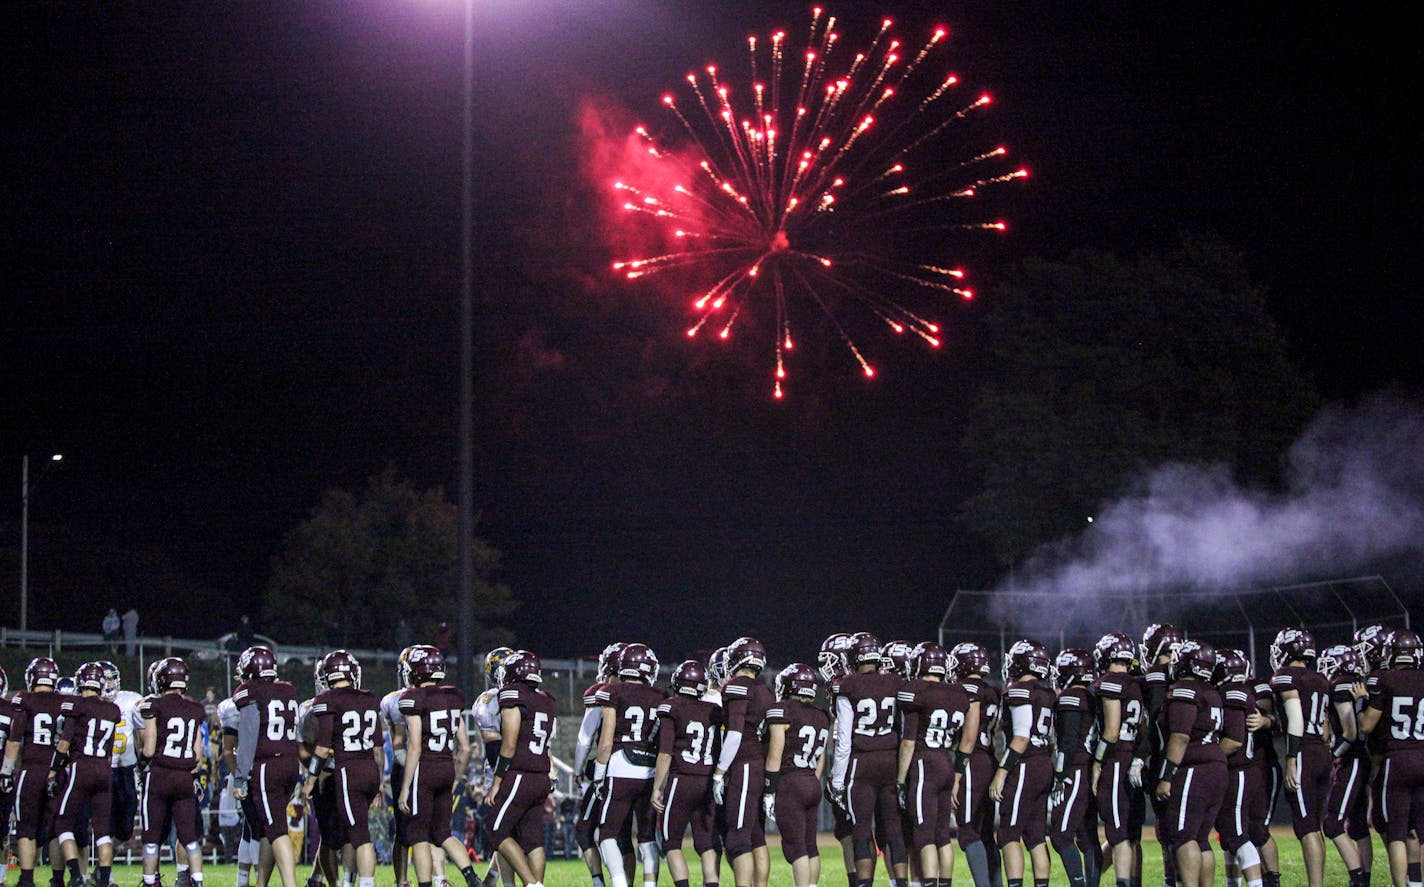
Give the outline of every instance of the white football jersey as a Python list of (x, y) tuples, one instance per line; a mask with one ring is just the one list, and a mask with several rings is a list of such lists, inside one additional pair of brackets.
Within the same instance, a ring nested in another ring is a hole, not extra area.
[(118, 690), (113, 701), (118, 706), (121, 715), (112, 744), (111, 767), (136, 766), (138, 747), (142, 725), (137, 713), (137, 707), (144, 697), (137, 692), (126, 690)]
[(221, 726), (225, 731), (236, 731), (239, 725), (240, 715), (237, 706), (231, 698), (225, 698), (218, 705), (218, 713)]
[[(477, 726), (481, 732), (492, 732), (497, 734), (501, 732), (501, 718), (499, 702), (499, 692), (497, 688), (491, 688), (482, 692), (477, 698), (472, 710)], [(479, 739), (483, 743), (483, 736)]]

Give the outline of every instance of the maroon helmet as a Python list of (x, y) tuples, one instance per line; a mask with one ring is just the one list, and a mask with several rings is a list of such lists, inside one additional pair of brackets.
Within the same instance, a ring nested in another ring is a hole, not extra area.
[(948, 654), (941, 645), (935, 642), (922, 642), (914, 647), (909, 656), (909, 667), (912, 677), (922, 678), (928, 675), (936, 675), (942, 678), (948, 675)]
[(851, 668), (857, 668), (862, 665), (871, 664), (878, 665), (882, 661), (881, 644), (878, 638), (871, 633), (862, 631), (852, 634), (849, 643), (848, 657)]
[(1411, 629), (1395, 629), (1391, 634), (1387, 658), (1387, 662), (1390, 668), (1395, 669), (1420, 667), (1424, 649), (1418, 634)]
[(1216, 684), (1239, 683), (1245, 683), (1251, 679), (1251, 664), (1244, 651), (1232, 648), (1225, 648), (1217, 652), (1217, 664), (1215, 678)]
[(823, 680), (830, 681), (847, 673), (849, 669), (850, 633), (838, 632), (829, 636), (824, 640), (818, 655), (818, 671)]
[(910, 677), (909, 660), (913, 648), (908, 642), (901, 640), (893, 640), (884, 644), (881, 649), (881, 661), (880, 666), (882, 671), (892, 672), (903, 677)]
[(1090, 684), (1094, 677), (1093, 657), (1086, 650), (1075, 648), (1068, 648), (1061, 651), (1053, 661), (1051, 672), (1053, 682), (1060, 690), (1079, 684)]
[(25, 670), (24, 677), (26, 690), (33, 690), (37, 687), (42, 686), (56, 687), (59, 677), (59, 668), (54, 660), (48, 657), (36, 657), (29, 662)]
[(1127, 664), (1130, 671), (1136, 671), (1138, 666), (1137, 646), (1126, 633), (1115, 631), (1104, 635), (1095, 645), (1094, 650), (1095, 665), (1100, 672), (1106, 672), (1112, 663), (1119, 662)]
[(1356, 630), (1354, 637), (1354, 647), (1363, 659), (1367, 669), (1372, 670), (1382, 666), (1384, 659), (1384, 653), (1388, 646), (1391, 629), (1382, 623), (1373, 623)]
[(1293, 661), (1305, 661), (1308, 665), (1316, 659), (1315, 641), (1312, 634), (1307, 630), (1295, 628), (1283, 628), (1277, 635), (1270, 648), (1270, 663), (1273, 669), (1278, 669), (1287, 663)]
[(761, 641), (755, 638), (745, 636), (738, 639), (727, 647), (727, 672), (729, 677), (736, 674), (739, 669), (750, 669), (759, 674), (766, 664), (767, 655), (765, 647)]
[(1186, 640), (1177, 645), (1172, 654), (1171, 671), (1174, 680), (1181, 680), (1193, 677), (1210, 682), (1215, 678), (1218, 659), (1215, 649), (1208, 642), (1195, 640)]
[(179, 657), (168, 657), (158, 661), (152, 672), (152, 681), (151, 688), (153, 693), (160, 694), (173, 689), (187, 690), (189, 681), (189, 669), (187, 663)]
[(697, 660), (690, 659), (684, 661), (677, 666), (673, 673), (671, 681), (675, 693), (699, 699), (708, 687), (707, 668)]
[(540, 658), (532, 652), (527, 650), (518, 650), (506, 659), (504, 670), (505, 682), (522, 682), (532, 685), (542, 684), (542, 664)]
[(76, 671), (74, 679), (76, 692), (91, 690), (98, 694), (103, 692), (105, 681), (105, 676), (102, 666), (97, 662), (85, 662)]
[(239, 681), (260, 680), (275, 680), (278, 674), (275, 654), (271, 648), (259, 644), (248, 648), (239, 656), (236, 667)]
[(414, 686), (441, 681), (446, 677), (447, 669), (443, 654), (439, 648), (432, 645), (420, 644), (410, 647), (406, 661), (406, 668), (409, 681)]
[(1004, 656), (1002, 673), (1005, 683), (1015, 682), (1021, 675), (1032, 674), (1042, 679), (1051, 676), (1052, 664), (1047, 648), (1041, 643), (1032, 639), (1021, 639), (1013, 644)]
[(1140, 661), (1145, 668), (1155, 664), (1159, 656), (1166, 655), (1170, 656), (1174, 648), (1184, 640), (1182, 633), (1170, 623), (1154, 623), (1144, 633), (1140, 648)]
[(1327, 678), (1333, 680), (1337, 675), (1361, 678), (1368, 672), (1364, 659), (1353, 645), (1340, 644), (1332, 646), (1321, 652), (1317, 660), (1317, 670)]
[(617, 673), (620, 678), (642, 680), (651, 685), (658, 679), (659, 662), (654, 652), (647, 645), (640, 643), (629, 643), (624, 648), (621, 654)]
[(342, 648), (326, 654), (319, 663), (317, 669), (321, 683), (328, 688), (341, 681), (346, 681), (354, 687), (360, 688), (362, 672), (358, 661), (354, 655)]
[(947, 664), (951, 673), (961, 680), (965, 679), (972, 675), (984, 675), (988, 673), (990, 668), (989, 652), (982, 645), (972, 642), (961, 642), (949, 650), (949, 658)]
[(618, 673), (619, 663), (623, 649), (628, 645), (624, 642), (619, 641), (608, 644), (601, 652), (598, 661), (596, 680), (600, 682), (607, 682), (613, 679)]
[(792, 663), (784, 668), (776, 677), (774, 684), (776, 699), (782, 700), (792, 697), (807, 699), (814, 699), (817, 692), (817, 672), (807, 663)]

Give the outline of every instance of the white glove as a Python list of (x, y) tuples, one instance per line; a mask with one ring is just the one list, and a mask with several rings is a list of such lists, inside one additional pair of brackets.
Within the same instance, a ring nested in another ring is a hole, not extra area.
[(763, 809), (767, 822), (775, 821), (775, 793), (765, 793), (762, 798)]
[(1145, 761), (1140, 758), (1134, 758), (1130, 764), (1129, 773), (1129, 782), (1133, 788), (1141, 789), (1143, 786), (1143, 773), (1145, 766)]
[(719, 805), (723, 805), (725, 802), (726, 787), (725, 782), (725, 775), (720, 773), (714, 773), (712, 781), (712, 789), (714, 802)]

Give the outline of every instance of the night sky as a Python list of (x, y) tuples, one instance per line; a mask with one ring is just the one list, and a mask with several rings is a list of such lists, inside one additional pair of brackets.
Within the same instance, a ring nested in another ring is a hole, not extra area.
[[(227, 629), (263, 587), (279, 539), (332, 487), (356, 488), (389, 465), (418, 485), (456, 489), (462, 12), (457, 0), (394, 0), (380, 3), (22, 3), (6, 9), (9, 100), (3, 158), (10, 295), (3, 339), (3, 473), (18, 488), (21, 454), (67, 456), (37, 487), (32, 506), (32, 625), (96, 630), (104, 605), (138, 603), (148, 630), (207, 637)], [(477, 1), (476, 494), (481, 533), (505, 553), (501, 573), (523, 605), (507, 623), (521, 643), (552, 657), (594, 653), (608, 640), (646, 638), (668, 659), (755, 632), (779, 659), (806, 654), (829, 631), (869, 627), (885, 636), (930, 637), (954, 588), (991, 586), (999, 576), (986, 552), (953, 518), (970, 484), (954, 458), (957, 427), (985, 368), (976, 349), (977, 306), (955, 307), (941, 352), (877, 342), (878, 379), (868, 385), (841, 350), (813, 346), (786, 402), (768, 398), (766, 367), (684, 337), (684, 306), (614, 278), (582, 162), (578, 110), (590, 101), (654, 120), (662, 92), (708, 61), (740, 65), (748, 33), (805, 32), (808, 3)], [(996, 98), (989, 125), (1034, 174), (1008, 208), (1012, 231), (976, 257), (981, 291), (1015, 260), (1089, 247), (1130, 255), (1168, 247), (1182, 231), (1214, 232), (1242, 253), (1302, 363), (1330, 402), (1424, 382), (1421, 366), (1420, 51), (1395, 25), (1352, 9), (1211, 4), (1013, 2), (868, 4), (829, 5), (858, 43), (888, 14), (908, 36), (947, 23), (958, 73)], [(93, 588), (90, 608), (44, 598), (54, 546), (76, 540), (147, 552), (194, 589), (198, 607), (162, 608), (139, 589)], [(0, 518), (8, 577), (19, 540), (19, 496)], [(6, 591), (5, 622), (15, 624), (14, 593)]]

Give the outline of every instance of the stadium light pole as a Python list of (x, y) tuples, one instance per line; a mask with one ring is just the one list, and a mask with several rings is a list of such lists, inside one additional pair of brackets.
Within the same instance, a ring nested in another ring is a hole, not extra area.
[[(29, 454), (22, 456), (22, 482), (21, 487), (22, 509), (21, 535), (20, 584), (20, 596), (19, 627), (22, 632), (28, 630), (28, 513), (32, 487), (29, 469)], [(63, 454), (55, 453), (50, 458), (50, 465), (46, 466), (46, 470), (63, 459)], [(42, 472), (35, 484), (44, 476)]]
[(458, 549), (459, 562), (457, 607), (458, 681), (467, 698), (473, 698), (473, 533), (474, 490), (473, 486), (473, 284), (472, 226), (473, 222), (473, 122), (474, 0), (464, 0), (463, 85), (462, 223), (461, 239), (462, 261), (462, 280), (460, 304), (460, 369)]

